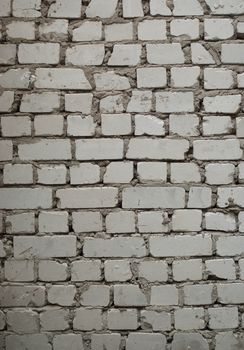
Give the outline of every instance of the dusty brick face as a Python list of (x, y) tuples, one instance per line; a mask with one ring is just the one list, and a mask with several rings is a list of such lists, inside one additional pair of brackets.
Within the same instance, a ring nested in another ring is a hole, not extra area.
[(244, 94), (244, 4), (242, 0), (0, 0), (0, 268), (0, 350), (244, 350), (244, 258)]

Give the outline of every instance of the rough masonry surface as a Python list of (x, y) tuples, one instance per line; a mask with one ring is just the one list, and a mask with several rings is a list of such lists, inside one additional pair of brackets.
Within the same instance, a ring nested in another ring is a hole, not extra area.
[(0, 0), (0, 262), (0, 350), (244, 350), (244, 22), (244, 0)]

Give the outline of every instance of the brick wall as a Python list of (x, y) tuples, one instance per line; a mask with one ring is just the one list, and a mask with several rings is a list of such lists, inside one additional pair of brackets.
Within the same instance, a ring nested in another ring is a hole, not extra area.
[(1, 130), (0, 151), (0, 255), (2, 264), (0, 294), (0, 350), (244, 350), (244, 345), (244, 134), (244, 110), (243, 99), (244, 77), (244, 0), (82, 0), (0, 0), (0, 113)]

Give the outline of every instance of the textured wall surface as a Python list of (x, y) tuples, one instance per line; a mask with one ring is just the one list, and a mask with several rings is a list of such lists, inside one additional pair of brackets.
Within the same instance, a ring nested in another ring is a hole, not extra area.
[(0, 294), (0, 350), (244, 350), (244, 111), (243, 104), (244, 70), (244, 0), (82, 0), (0, 0), (0, 65), (0, 110), (1, 114), (0, 167), (0, 255), (2, 264)]

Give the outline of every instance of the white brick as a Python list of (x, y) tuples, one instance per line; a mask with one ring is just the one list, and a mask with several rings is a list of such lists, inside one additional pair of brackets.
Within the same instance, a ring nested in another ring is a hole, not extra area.
[(104, 29), (105, 35), (105, 40), (109, 42), (110, 41), (115, 41), (132, 40), (133, 38), (133, 23), (131, 22), (127, 22), (129, 23), (114, 23), (106, 25), (105, 25)]
[(173, 279), (178, 282), (183, 281), (197, 281), (202, 279), (203, 270), (202, 265), (202, 260), (200, 259), (192, 259), (188, 260), (182, 260), (174, 261), (172, 266), (173, 272)]
[[(28, 307), (31, 303), (32, 307), (44, 306), (45, 302), (45, 287), (41, 286), (33, 285), (23, 286), (25, 285), (13, 285), (11, 286), (0, 286), (0, 297), (1, 307)], [(9, 350), (13, 349), (10, 346)], [(20, 349), (16, 347), (16, 350)]]
[(31, 76), (31, 71), (30, 73), (29, 69), (23, 68), (25, 69), (10, 69), (5, 72), (0, 74), (0, 86), (3, 88), (29, 89), (30, 82), (33, 76)]
[(91, 0), (86, 10), (86, 16), (89, 17), (95, 17), (108, 18), (113, 16), (115, 12), (118, 2), (118, 0), (109, 0), (109, 4), (107, 0)]
[(164, 160), (168, 159), (177, 160), (182, 160), (185, 158), (185, 154), (189, 148), (189, 143), (187, 140), (163, 139), (136, 138), (132, 138), (129, 142), (128, 152), (127, 150), (126, 158), (131, 159), (151, 159)]
[(148, 63), (153, 64), (184, 64), (185, 60), (184, 53), (180, 44), (178, 43), (173, 43), (169, 44), (147, 44), (146, 47), (147, 55), (147, 59)]
[(107, 96), (101, 99), (100, 102), (100, 111), (103, 113), (119, 113), (124, 111), (123, 99), (122, 95), (110, 95), (112, 96)]
[(143, 17), (144, 15), (142, 1), (140, 0), (135, 0), (132, 2), (129, 0), (123, 0), (123, 17), (126, 18)]
[(24, 310), (16, 309), (14, 310), (9, 310), (7, 313), (7, 321), (8, 329), (14, 332), (19, 333), (27, 334), (28, 333), (38, 333), (39, 331), (39, 316), (36, 312), (29, 310)]
[(199, 37), (199, 20), (197, 19), (173, 19), (170, 23), (170, 31), (172, 36), (184, 38), (194, 39), (198, 39)]
[(130, 183), (130, 182), (133, 178), (134, 174), (133, 173), (133, 162), (111, 162), (106, 168), (106, 170), (104, 174), (104, 183)]
[(166, 347), (166, 339), (165, 335), (159, 334), (138, 333), (130, 333), (127, 339), (126, 344), (126, 349), (129, 350), (138, 350), (136, 349), (146, 350), (150, 347), (154, 348), (155, 349), (165, 349)]
[(76, 330), (88, 331), (95, 330), (101, 330), (102, 328), (102, 316), (101, 311), (102, 310), (93, 308), (94, 309), (88, 308), (76, 308), (75, 311), (75, 315), (73, 323), (73, 329)]
[(59, 308), (55, 308), (44, 310), (40, 315), (40, 322), (42, 331), (62, 331), (69, 329), (69, 325), (68, 321), (69, 315), (69, 311), (64, 309)]
[(236, 222), (235, 218), (236, 217), (231, 214), (226, 214), (219, 212), (209, 212), (205, 214), (205, 221), (206, 229), (209, 230), (219, 231), (230, 232), (236, 231)]
[(204, 36), (206, 40), (223, 40), (232, 38), (234, 34), (234, 30), (233, 23), (232, 19), (224, 18), (220, 18), (222, 19), (205, 19), (204, 22)]
[(206, 272), (208, 277), (212, 277), (220, 279), (227, 280), (235, 279), (236, 277), (235, 267), (235, 263), (232, 259), (226, 259), (228, 258), (223, 259), (205, 260), (206, 268)]
[(210, 135), (214, 135), (231, 134), (233, 129), (233, 124), (230, 116), (220, 116), (222, 117), (216, 116), (210, 116), (208, 117), (203, 117), (203, 125), (202, 123), (203, 131), (203, 135), (206, 136)]
[(110, 299), (110, 288), (109, 286), (101, 285), (90, 285), (83, 291), (81, 291), (80, 300), (80, 304), (84, 306), (94, 306), (92, 307), (99, 306), (104, 306), (102, 307), (108, 306)]
[(229, 160), (229, 159), (233, 160), (240, 159), (242, 156), (243, 151), (240, 147), (240, 143), (239, 140), (233, 139), (228, 139), (224, 140), (199, 140), (193, 141), (193, 154), (194, 158), (201, 160)]
[(101, 213), (98, 212), (86, 211), (74, 212), (72, 214), (72, 224), (74, 232), (93, 232), (102, 231), (102, 218)]
[(76, 261), (72, 262), (71, 267), (71, 280), (76, 282), (85, 281), (100, 281), (102, 277), (101, 276), (101, 262), (98, 260), (79, 260), (81, 261)]
[(128, 135), (131, 133), (132, 129), (131, 122), (131, 118), (130, 114), (102, 114), (101, 117), (101, 124), (102, 134), (106, 136), (115, 135), (115, 136), (120, 135)]
[(82, 337), (80, 334), (75, 334), (71, 333), (73, 334), (65, 334), (55, 335), (53, 339), (53, 349), (56, 350), (64, 350), (68, 348), (71, 350), (84, 350), (83, 346), (83, 342)]
[(13, 152), (13, 146), (12, 141), (8, 140), (0, 140), (0, 161), (5, 161), (12, 160)]
[(144, 211), (138, 213), (138, 222), (137, 224), (139, 232), (144, 233), (157, 233), (166, 232), (168, 231), (167, 218), (167, 213), (166, 213), (159, 211)]
[(53, 233), (66, 233), (69, 231), (68, 226), (68, 213), (66, 212), (59, 212), (51, 211), (53, 212), (47, 211), (48, 212), (43, 211), (39, 213), (38, 221), (39, 225), (38, 224), (39, 232), (46, 233), (52, 232)]
[(41, 89), (46, 88), (50, 89), (73, 90), (77, 89), (82, 90), (91, 90), (91, 86), (85, 75), (84, 71), (82, 69), (66, 68), (37, 68), (35, 72), (36, 79), (35, 82), (35, 87)]
[(133, 188), (127, 188), (123, 189), (122, 196), (122, 208), (141, 208), (145, 209), (150, 208), (180, 208), (184, 207), (185, 203), (185, 192), (183, 188), (171, 187), (137, 187)]
[(52, 135), (59, 136), (63, 135), (64, 130), (64, 119), (62, 115), (36, 115), (34, 119), (34, 123), (35, 135), (38, 136), (45, 136)]
[(71, 112), (81, 112), (81, 113), (86, 115), (91, 113), (92, 103), (93, 95), (89, 93), (82, 93), (80, 94), (65, 94), (65, 110)]
[[(107, 334), (92, 334), (91, 337), (91, 350), (102, 350), (105, 348), (108, 350), (119, 350), (120, 348), (121, 339), (121, 335), (116, 333), (111, 333)], [(104, 0), (106, 1), (108, 0)]]
[(98, 41), (102, 39), (102, 22), (88, 21), (84, 21), (76, 28), (74, 28), (72, 35), (72, 41)]
[(244, 242), (243, 236), (232, 236), (227, 237), (219, 237), (217, 241), (217, 255), (222, 256), (230, 256), (241, 255), (244, 253), (243, 244), (243, 240)]
[(35, 141), (31, 143), (21, 144), (18, 147), (18, 152), (20, 160), (49, 160), (53, 159), (58, 160), (64, 160), (71, 159), (71, 145), (69, 139), (49, 139), (47, 140), (43, 139), (39, 141)]
[(138, 328), (137, 317), (137, 311), (132, 309), (128, 309), (123, 311), (122, 311), (114, 309), (108, 311), (108, 316), (107, 314), (108, 322), (108, 329), (113, 330), (126, 330), (131, 329), (129, 330), (134, 330)]
[(203, 101), (204, 107), (206, 112), (213, 113), (228, 113), (233, 114), (237, 113), (240, 107), (241, 99), (241, 95), (228, 95), (224, 96), (206, 97), (205, 97)]
[(233, 71), (225, 68), (208, 68), (204, 69), (204, 88), (208, 90), (223, 89), (229, 89), (233, 87), (234, 83)]
[(113, 91), (116, 90), (126, 90), (130, 88), (130, 83), (128, 78), (115, 73), (114, 71), (110, 71), (106, 72), (97, 74), (94, 74), (95, 83), (96, 85), (96, 89), (99, 91), (105, 91), (109, 90)]
[(7, 281), (18, 282), (27, 282), (34, 281), (35, 277), (34, 270), (34, 261), (22, 260), (14, 260), (10, 259), (12, 260), (6, 260), (5, 262), (4, 269), (5, 277)]
[(161, 136), (165, 135), (165, 124), (164, 120), (162, 120), (152, 115), (136, 115), (135, 118), (135, 135), (150, 135)]
[(224, 14), (228, 14), (229, 15), (234, 14), (238, 15), (239, 14), (243, 14), (244, 10), (244, 5), (242, 1), (243, 0), (222, 0), (221, 5), (220, 7), (214, 0), (206, 0), (207, 5), (210, 7), (212, 14), (220, 15)]
[(85, 257), (142, 257), (146, 255), (145, 243), (143, 239), (139, 237), (118, 237), (109, 239), (93, 238), (85, 238), (84, 243), (83, 251)]
[(150, 91), (140, 91), (134, 90), (133, 92), (132, 90), (132, 95), (128, 104), (127, 108), (127, 112), (150, 112), (152, 108), (152, 92)]
[(229, 284), (225, 283), (227, 284), (218, 284), (217, 286), (218, 300), (221, 304), (239, 304), (243, 303), (244, 295), (244, 283), (237, 283)]
[(71, 166), (70, 169), (70, 181), (71, 185), (84, 184), (89, 184), (98, 183), (100, 180), (100, 168), (98, 165), (90, 163), (80, 163), (82, 164)]
[(69, 64), (81, 66), (91, 66), (98, 65), (98, 66), (102, 64), (104, 59), (105, 49), (103, 44), (85, 44), (81, 45), (77, 45), (67, 48), (66, 53), (66, 64)]
[(171, 169), (171, 182), (174, 183), (184, 183), (197, 182), (201, 182), (201, 177), (200, 170), (197, 164), (193, 163), (172, 163), (170, 167)]
[(156, 111), (159, 112), (165, 113), (190, 112), (194, 112), (194, 96), (192, 92), (157, 92), (156, 94), (155, 92), (156, 100)]
[(61, 17), (72, 18), (80, 18), (81, 12), (81, 1), (79, 0), (70, 0), (68, 4), (65, 0), (55, 0), (55, 2), (50, 5), (48, 12), (48, 17), (52, 17), (57, 18)]
[(30, 259), (36, 257), (40, 259), (66, 257), (72, 257), (76, 255), (76, 236), (62, 236), (54, 235), (56, 236), (36, 237), (27, 237), (29, 236), (14, 237), (14, 257), (17, 259), (23, 259), (25, 258)]
[(237, 76), (238, 88), (244, 88), (244, 74), (242, 73), (243, 74), (238, 74)]
[(113, 212), (109, 213), (106, 217), (106, 229), (108, 233), (134, 233), (135, 231), (135, 216), (134, 212), (130, 211), (116, 211), (118, 212)]
[(68, 36), (68, 24), (69, 24), (68, 20), (62, 19), (56, 19), (58, 20), (53, 19), (49, 20), (47, 18), (47, 20), (39, 25), (39, 33), (40, 39), (50, 41), (63, 40), (67, 40)]
[(43, 92), (41, 93), (37, 93), (27, 94), (23, 95), (21, 102), (20, 108), (20, 112), (42, 113), (48, 112), (46, 113), (52, 112), (59, 108), (60, 106), (60, 96), (58, 93), (54, 92)]
[(23, 43), (19, 45), (18, 54), (18, 59), (20, 64), (57, 64), (59, 63), (60, 45), (57, 43), (39, 43), (25, 44)]
[(183, 210), (175, 210), (172, 217), (172, 230), (175, 231), (201, 231), (202, 215), (202, 211), (198, 210), (192, 210), (187, 209)]
[(199, 118), (195, 115), (170, 115), (169, 118), (169, 130), (171, 134), (176, 134), (182, 136), (198, 136), (199, 134)]
[(244, 212), (242, 211), (243, 212), (239, 212), (238, 217), (239, 230), (240, 232), (244, 232)]
[(13, 10), (13, 16), (16, 17), (33, 17), (33, 18), (42, 16), (41, 15), (41, 11), (40, 13), (41, 7), (41, 0), (24, 0), (20, 1), (16, 0), (13, 0), (12, 8)]
[(114, 285), (114, 305), (120, 307), (136, 306), (139, 307), (143, 306), (147, 306), (148, 302), (147, 301), (146, 296), (141, 289), (140, 289), (138, 285), (122, 284), (124, 285)]
[(235, 186), (237, 187), (219, 187), (218, 190), (218, 198), (217, 205), (220, 207), (225, 208), (232, 205), (236, 205), (242, 207), (244, 207), (244, 199), (243, 195), (244, 187), (239, 187)]
[(211, 64), (215, 64), (215, 61), (210, 51), (207, 50), (203, 45), (204, 44), (197, 43), (193, 43), (191, 44), (192, 62), (194, 64), (202, 65)]
[(67, 319), (69, 315), (68, 311), (67, 310), (55, 309), (50, 309), (52, 310), (47, 310), (41, 313), (40, 317), (42, 330), (46, 331), (65, 330), (69, 328), (69, 325)]
[(162, 311), (141, 310), (141, 325), (142, 329), (151, 329), (154, 331), (166, 331), (171, 330), (171, 318), (169, 313)]
[(137, 87), (140, 88), (153, 88), (166, 87), (167, 83), (167, 79), (166, 70), (164, 67), (151, 67), (149, 68), (138, 68), (137, 71)]
[(141, 162), (137, 163), (137, 171), (140, 182), (156, 181), (157, 182), (166, 182), (167, 178), (167, 163), (155, 162)]
[(56, 304), (62, 306), (72, 306), (74, 303), (74, 299), (76, 292), (76, 287), (72, 285), (53, 285), (48, 289), (47, 294), (47, 298), (49, 303), (52, 304)]
[(193, 349), (196, 344), (197, 344), (198, 350), (209, 350), (209, 346), (208, 342), (201, 334), (197, 333), (188, 333), (190, 332), (185, 333), (181, 332), (183, 333), (176, 333), (173, 338), (172, 345), (172, 350), (180, 350), (181, 345), (184, 344), (185, 347), (186, 345), (186, 349), (188, 348)]
[(14, 65), (16, 61), (16, 45), (12, 44), (0, 44), (0, 64), (3, 65)]
[(216, 350), (227, 350), (231, 348), (232, 347), (237, 347), (241, 346), (242, 348), (244, 345), (244, 341), (243, 336), (240, 332), (240, 334), (231, 332), (232, 331), (227, 331), (229, 332), (222, 332), (217, 334), (215, 338), (216, 340)]
[(58, 185), (61, 184), (65, 184), (66, 182), (67, 169), (66, 169), (65, 165), (50, 165), (40, 164), (38, 169), (37, 170), (37, 182), (43, 184), (54, 184)]
[(67, 120), (67, 124), (68, 124), (67, 128), (67, 132), (69, 136), (93, 136), (95, 133), (96, 124), (95, 123), (92, 116), (88, 115), (89, 116), (72, 115), (68, 115)]
[(244, 119), (243, 117), (239, 117), (237, 118), (236, 119), (236, 134), (239, 139), (240, 136), (240, 138), (244, 137)]
[(138, 39), (141, 40), (145, 41), (156, 40), (165, 40), (166, 38), (166, 21), (161, 19), (155, 19), (151, 20), (142, 20), (144, 21), (138, 23)]
[(56, 195), (59, 201), (59, 208), (78, 208), (80, 209), (85, 208), (97, 208), (116, 207), (118, 200), (117, 196), (118, 194), (118, 189), (111, 187), (88, 187), (86, 188), (69, 188), (57, 190)]
[[(240, 275), (240, 279), (243, 280), (244, 280), (244, 260), (243, 258), (239, 260)], [(233, 263), (233, 267), (235, 267), (234, 265), (234, 261)], [(234, 278), (236, 278), (236, 277), (234, 273)]]
[(154, 306), (163, 306), (177, 305), (178, 303), (178, 289), (173, 285), (164, 285), (162, 286), (152, 286), (151, 289), (151, 295), (150, 304)]
[(167, 263), (166, 263), (162, 261), (141, 261), (138, 265), (138, 274), (139, 278), (141, 278), (145, 279), (149, 282), (164, 282), (168, 280), (168, 270), (167, 272), (168, 267)]
[(109, 57), (108, 65), (111, 66), (135, 66), (140, 63), (141, 48), (141, 44), (115, 44), (113, 48), (113, 51), (110, 58)]
[(198, 86), (199, 82), (200, 72), (200, 67), (174, 67), (172, 68), (171, 69), (171, 83), (172, 87), (182, 88), (187, 87), (193, 87)]
[(13, 137), (30, 136), (31, 134), (31, 119), (27, 116), (23, 116), (22, 118), (21, 116), (13, 117), (11, 116), (1, 117), (2, 135), (5, 137)]
[(187, 305), (205, 305), (212, 304), (214, 300), (213, 293), (213, 285), (211, 284), (201, 284), (197, 285), (186, 285), (183, 287), (184, 299), (184, 304)]
[(210, 236), (206, 235), (205, 236), (199, 235), (191, 236), (183, 235), (185, 236), (162, 237), (158, 236), (154, 236), (149, 238), (150, 250), (152, 256), (157, 257), (170, 257), (199, 256), (212, 255), (212, 241)]
[(173, 2), (174, 6), (173, 15), (176, 16), (188, 16), (203, 15), (203, 10), (198, 0), (185, 0), (185, 2), (183, 4), (181, 0), (174, 0)]
[(205, 187), (191, 187), (189, 191), (189, 196), (187, 208), (207, 208), (211, 206), (212, 200), (212, 192), (211, 188)]
[(24, 164), (8, 164), (4, 166), (3, 173), (3, 180), (4, 184), (31, 184), (33, 181), (33, 172), (32, 165)]
[(38, 275), (40, 280), (43, 281), (50, 282), (63, 281), (67, 280), (68, 276), (68, 267), (66, 263), (60, 263), (55, 261), (47, 260), (41, 260), (43, 261), (39, 261), (39, 271)]
[(33, 22), (27, 21), (29, 22), (21, 21), (11, 21), (6, 27), (6, 31), (8, 38), (13, 39), (20, 39), (31, 40), (35, 40), (35, 23)]
[(35, 231), (35, 218), (33, 213), (29, 212), (27, 213), (13, 214), (8, 216), (7, 215), (5, 220), (6, 224), (6, 233), (10, 233), (8, 234), (15, 233), (13, 234), (20, 233), (26, 233), (24, 234), (30, 233), (34, 233)]
[(114, 139), (105, 139), (99, 138), (101, 139), (82, 139), (76, 141), (76, 160), (104, 160), (123, 159), (123, 140), (114, 138)]
[(43, 188), (2, 188), (0, 191), (0, 209), (37, 209), (42, 208), (47, 209), (51, 207), (52, 203), (52, 193), (51, 189)]
[[(47, 335), (43, 334), (31, 334), (27, 335), (10, 335), (6, 337), (6, 350), (22, 350), (26, 349), (29, 350), (33, 348), (37, 350), (51, 350), (51, 346), (49, 342), (48, 343), (48, 339)], [(20, 346), (21, 343), (21, 348)]]
[(6, 17), (10, 16), (11, 12), (11, 0), (2, 0), (0, 14), (1, 17)]
[(233, 44), (222, 44), (221, 57), (222, 63), (225, 64), (243, 64), (244, 62), (244, 45), (242, 44), (235, 43)]
[(167, 16), (171, 16), (171, 14), (172, 14), (170, 9), (167, 5), (167, 1), (165, 0), (150, 0), (150, 13), (152, 16), (159, 15)]
[(124, 282), (129, 280), (132, 278), (132, 274), (131, 270), (130, 263), (128, 260), (106, 260), (104, 264), (104, 268), (105, 280), (109, 282), (117, 281)]
[(180, 330), (184, 330), (201, 329), (205, 328), (204, 313), (204, 309), (202, 308), (181, 308), (183, 309), (179, 309), (175, 310), (174, 314), (175, 320), (175, 328)]
[(14, 100), (14, 91), (3, 91), (0, 96), (0, 112), (8, 112), (12, 111)]

